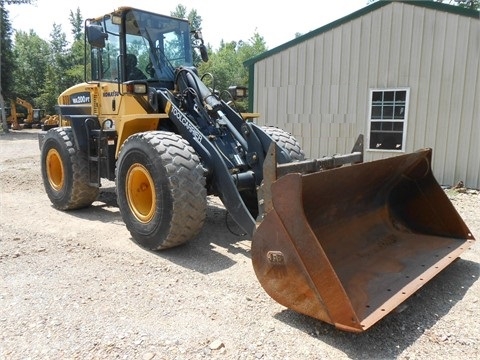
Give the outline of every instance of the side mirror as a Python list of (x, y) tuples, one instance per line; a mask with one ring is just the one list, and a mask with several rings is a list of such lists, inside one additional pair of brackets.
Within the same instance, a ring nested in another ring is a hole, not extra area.
[(199, 49), (202, 61), (207, 62), (208, 60), (208, 54), (206, 46), (204, 44), (203, 36), (200, 30), (194, 30), (192, 32), (194, 39), (193, 43), (193, 47), (195, 47)]
[(208, 60), (208, 54), (206, 46), (202, 43), (199, 47), (200, 53), (202, 60), (202, 61), (207, 62)]
[(108, 34), (103, 31), (103, 27), (99, 25), (87, 25), (86, 28), (86, 34), (88, 42), (92, 47), (100, 48), (104, 48), (105, 46), (105, 40), (108, 39)]

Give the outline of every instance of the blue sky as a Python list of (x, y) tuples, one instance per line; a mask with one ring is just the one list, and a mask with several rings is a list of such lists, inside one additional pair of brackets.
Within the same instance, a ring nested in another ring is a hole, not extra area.
[(156, 1), (148, 0), (123, 1), (113, 0), (83, 0), (78, 2), (66, 1), (37, 0), (35, 5), (7, 5), (13, 29), (27, 31), (32, 29), (43, 39), (48, 40), (54, 22), (61, 25), (64, 32), (69, 36), (71, 29), (68, 19), (70, 10), (76, 11), (79, 6), (83, 19), (97, 17), (109, 12), (121, 6), (130, 6), (167, 15), (179, 4), (186, 6), (187, 10), (196, 9), (198, 14), (202, 17), (202, 31), (206, 42), (216, 49), (222, 40), (227, 41), (249, 40), (256, 31), (265, 39), (267, 46), (271, 49), (293, 39), (296, 32), (304, 34), (349, 14), (367, 5), (367, 0), (339, 0), (335, 1), (323, 0), (319, 1), (305, 0), (299, 0), (283, 3), (271, 1), (251, 0), (232, 1), (218, 0), (160, 0)]

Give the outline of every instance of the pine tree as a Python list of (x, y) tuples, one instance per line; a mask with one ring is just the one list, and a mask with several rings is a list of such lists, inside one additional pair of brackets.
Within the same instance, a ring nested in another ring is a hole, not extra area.
[(13, 31), (11, 25), (8, 12), (5, 8), (5, 0), (0, 0), (0, 102), (2, 127), (5, 132), (8, 132), (5, 110), (5, 98), (10, 98), (11, 96), (13, 85), (13, 72), (15, 64), (14, 59), (13, 52), (12, 35)]
[(8, 98), (12, 97), (13, 87), (13, 74), (15, 67), (13, 52), (12, 36), (13, 32), (9, 18), (9, 14), (5, 7), (5, 4), (30, 4), (32, 0), (0, 0), (0, 106), (1, 110), (0, 113), (2, 128), (4, 132), (8, 132), (8, 127), (6, 117), (4, 96)]

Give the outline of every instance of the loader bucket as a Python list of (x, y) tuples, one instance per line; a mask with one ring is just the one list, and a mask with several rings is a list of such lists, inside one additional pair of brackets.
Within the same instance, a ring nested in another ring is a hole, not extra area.
[(291, 173), (279, 178), (271, 186), (273, 209), (266, 214), (252, 238), (252, 261), (257, 278), (267, 293), (279, 303), (291, 309), (334, 325), (345, 331), (360, 332), (366, 330), (396, 308), (410, 296), (452, 262), (474, 242), (473, 236), (433, 176), (431, 169), (431, 149), (426, 149), (410, 154), (307, 174)]

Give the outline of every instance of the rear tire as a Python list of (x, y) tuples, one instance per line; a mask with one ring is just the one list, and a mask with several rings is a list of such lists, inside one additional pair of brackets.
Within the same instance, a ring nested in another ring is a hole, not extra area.
[(262, 130), (270, 136), (276, 143), (279, 147), (287, 151), (291, 158), (291, 161), (301, 161), (305, 159), (305, 154), (296, 138), (294, 136), (280, 128), (263, 126)]
[[(292, 161), (301, 161), (305, 159), (305, 155), (299, 143), (294, 136), (287, 132), (281, 129), (276, 127), (266, 126), (262, 126), (261, 129), (274, 140), (277, 145), (281, 148), (287, 151)], [(256, 191), (248, 190), (240, 192), (240, 194), (252, 217), (257, 218), (258, 214), (258, 202), (257, 195)]]
[(207, 203), (204, 170), (197, 155), (192, 147), (180, 136), (170, 132), (158, 131), (135, 134), (129, 137), (122, 146), (118, 157), (116, 173), (116, 182), (117, 200), (123, 219), (135, 242), (141, 246), (150, 250), (160, 250), (180, 245), (194, 238), (200, 231), (205, 220)]
[(61, 210), (72, 210), (90, 206), (97, 198), (99, 191), (98, 187), (89, 185), (89, 171), (87, 158), (86, 154), (80, 152), (75, 149), (73, 135), (71, 128), (65, 127), (58, 127), (50, 130), (46, 133), (41, 150), (41, 170), (44, 186), (47, 194), (54, 207)]

